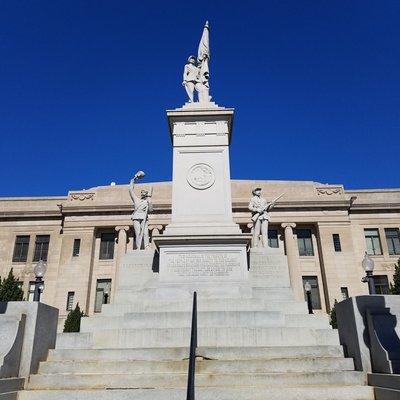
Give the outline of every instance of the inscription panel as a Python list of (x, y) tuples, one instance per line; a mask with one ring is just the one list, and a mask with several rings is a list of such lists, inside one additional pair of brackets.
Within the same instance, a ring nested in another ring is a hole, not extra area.
[(161, 249), (160, 256), (160, 280), (165, 281), (177, 282), (186, 281), (219, 281), (223, 282), (230, 281), (241, 281), (247, 277), (247, 266), (245, 249), (216, 249), (198, 248), (190, 249), (186, 248), (185, 250), (171, 249)]

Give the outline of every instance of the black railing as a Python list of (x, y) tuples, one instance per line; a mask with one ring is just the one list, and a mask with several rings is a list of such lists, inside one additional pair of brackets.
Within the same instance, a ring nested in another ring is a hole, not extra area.
[(189, 359), (188, 374), (187, 391), (187, 395), (186, 400), (195, 400), (195, 363), (196, 359), (197, 339), (197, 293), (194, 291), (193, 298), (192, 318), (191, 331), (190, 350)]

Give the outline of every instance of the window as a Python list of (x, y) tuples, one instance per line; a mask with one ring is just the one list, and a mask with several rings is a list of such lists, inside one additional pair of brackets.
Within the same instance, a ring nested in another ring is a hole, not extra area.
[(376, 294), (390, 294), (388, 278), (386, 275), (374, 275), (374, 283)]
[(73, 309), (74, 300), (75, 292), (71, 291), (73, 292), (68, 292), (67, 296), (67, 300), (66, 309), (68, 311), (72, 311)]
[(314, 254), (312, 242), (311, 230), (309, 229), (298, 229), (296, 230), (299, 253), (300, 256), (313, 256)]
[(340, 238), (339, 234), (333, 234), (332, 236), (334, 248), (335, 252), (341, 252), (341, 245)]
[(79, 256), (80, 249), (81, 239), (74, 239), (73, 248), (72, 256), (75, 257)]
[(381, 255), (382, 253), (381, 246), (378, 229), (364, 229), (365, 239), (366, 243), (366, 247), (368, 255)]
[(95, 303), (94, 312), (101, 312), (102, 306), (104, 304), (109, 304), (110, 300), (111, 286), (111, 279), (99, 279), (98, 281), (97, 279), (96, 290)]
[(40, 260), (47, 261), (49, 245), (50, 237), (50, 235), (38, 235), (36, 236), (35, 245), (35, 250), (34, 254), (33, 261), (38, 261)]
[(278, 237), (278, 232), (275, 228), (274, 230), (268, 230), (268, 246), (272, 248), (279, 248)]
[(12, 262), (25, 262), (27, 261), (27, 257), (30, 239), (30, 236), (26, 235), (22, 236), (17, 236), (16, 238), (13, 256)]
[(397, 228), (386, 228), (385, 230), (385, 234), (389, 252), (389, 255), (399, 255), (400, 253), (400, 238), (399, 229)]
[(35, 287), (35, 283), (36, 285), (35, 281), (30, 281), (29, 283), (28, 300), (29, 301), (33, 301), (34, 297)]
[(312, 305), (313, 309), (321, 309), (321, 303), (319, 291), (318, 280), (317, 276), (303, 276), (302, 278), (303, 282), (303, 286), (304, 296), (305, 300), (307, 300), (306, 293), (304, 286), (307, 281), (310, 283), (311, 287), (311, 297)]
[(345, 301), (348, 297), (349, 298), (348, 288), (346, 287), (341, 287), (340, 289), (341, 291), (343, 301), (344, 299)]
[(102, 259), (113, 259), (114, 255), (114, 250), (115, 234), (113, 233), (102, 233), (101, 236), (100, 251), (99, 258)]

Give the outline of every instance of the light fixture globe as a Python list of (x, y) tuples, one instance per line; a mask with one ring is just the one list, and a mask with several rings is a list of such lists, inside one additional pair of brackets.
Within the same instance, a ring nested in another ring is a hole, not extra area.
[(45, 273), (46, 273), (47, 267), (46, 263), (42, 260), (38, 260), (40, 261), (35, 265), (34, 269), (34, 273), (36, 278), (43, 278)]
[(311, 292), (311, 283), (310, 285), (309, 281), (306, 281), (304, 285), (304, 288), (306, 292)]
[(362, 266), (365, 272), (373, 272), (374, 268), (374, 262), (372, 258), (371, 258), (366, 252), (362, 261)]

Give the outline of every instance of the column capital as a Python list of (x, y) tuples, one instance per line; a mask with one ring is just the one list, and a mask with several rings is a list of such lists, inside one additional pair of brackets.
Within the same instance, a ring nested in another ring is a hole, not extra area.
[(123, 226), (116, 226), (115, 229), (118, 233), (121, 230), (128, 231), (130, 228), (130, 226), (126, 226), (122, 225)]
[(292, 228), (292, 229), (296, 227), (296, 223), (283, 223), (282, 222), (281, 227), (286, 229), (287, 228)]

